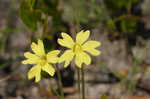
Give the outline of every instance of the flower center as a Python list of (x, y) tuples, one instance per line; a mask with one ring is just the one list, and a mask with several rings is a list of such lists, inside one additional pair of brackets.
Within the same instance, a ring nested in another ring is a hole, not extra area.
[(82, 51), (82, 46), (79, 44), (75, 44), (73, 48), (73, 52), (76, 53), (77, 53)]
[(44, 66), (47, 62), (46, 56), (42, 56), (40, 60), (39, 59), (39, 64), (42, 66)]

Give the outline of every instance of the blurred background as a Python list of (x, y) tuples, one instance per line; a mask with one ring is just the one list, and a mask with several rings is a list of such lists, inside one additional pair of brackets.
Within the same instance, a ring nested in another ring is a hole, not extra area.
[[(101, 42), (102, 44), (98, 49), (102, 51), (101, 55), (97, 57), (92, 57), (92, 64), (86, 67), (85, 73), (86, 87), (86, 98), (89, 99), (110, 99), (150, 99), (150, 5), (150, 0), (0, 0), (0, 99), (58, 99), (55, 94), (54, 90), (57, 90), (57, 75), (54, 79), (47, 75), (48, 74), (43, 73), (43, 77), (40, 83), (34, 83), (34, 80), (27, 80), (27, 73), (31, 66), (27, 65), (22, 65), (21, 62), (24, 59), (23, 54), (25, 51), (29, 51), (31, 42), (35, 41), (39, 38), (43, 40), (45, 45), (46, 51), (49, 51), (55, 49), (64, 49), (59, 47), (56, 41), (61, 32), (65, 32), (74, 37), (76, 32), (78, 32), (81, 30), (91, 30), (91, 35), (90, 39), (96, 40)], [(64, 86), (63, 90), (65, 93), (65, 99), (78, 99), (77, 97), (76, 78), (74, 66), (70, 66), (66, 69), (61, 69), (63, 86)]]

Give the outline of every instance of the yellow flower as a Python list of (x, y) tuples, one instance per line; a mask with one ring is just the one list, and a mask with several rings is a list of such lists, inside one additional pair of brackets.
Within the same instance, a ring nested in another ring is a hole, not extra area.
[(75, 64), (80, 68), (81, 68), (83, 63), (87, 65), (89, 65), (91, 62), (91, 57), (86, 53), (89, 53), (95, 56), (99, 55), (101, 53), (100, 51), (95, 49), (97, 47), (101, 45), (101, 43), (96, 41), (92, 40), (87, 41), (88, 37), (89, 39), (90, 31), (81, 31), (78, 33), (77, 34), (75, 43), (74, 41), (69, 35), (65, 33), (61, 33), (62, 37), (62, 39), (58, 39), (58, 43), (62, 46), (69, 48), (69, 49), (65, 51), (63, 55), (60, 57), (59, 62), (59, 63), (64, 62), (65, 62), (64, 68), (65, 67), (67, 67), (73, 59), (75, 56)]
[(55, 50), (47, 53), (47, 54), (45, 53), (44, 46), (42, 40), (38, 40), (38, 44), (37, 44), (33, 42), (31, 45), (31, 49), (33, 50), (34, 54), (29, 52), (24, 53), (24, 55), (27, 59), (21, 62), (24, 64), (35, 64), (35, 66), (34, 66), (29, 70), (28, 75), (28, 79), (31, 79), (35, 77), (35, 82), (39, 82), (41, 79), (41, 72), (42, 70), (46, 72), (50, 75), (53, 76), (55, 72), (55, 70), (52, 64), (54, 64), (58, 62), (58, 57), (57, 57), (60, 52), (59, 50)]

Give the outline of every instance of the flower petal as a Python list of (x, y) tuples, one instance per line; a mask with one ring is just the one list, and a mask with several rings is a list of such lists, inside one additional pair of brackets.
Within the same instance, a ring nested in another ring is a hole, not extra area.
[(29, 59), (25, 60), (24, 61), (23, 59), (22, 64), (36, 64), (36, 62)]
[(46, 64), (46, 65), (42, 67), (42, 70), (48, 73), (50, 76), (54, 76), (55, 72), (55, 70), (52, 65), (48, 64)]
[(97, 47), (101, 45), (101, 43), (96, 41), (87, 41), (82, 47), (84, 51), (86, 51), (95, 56), (99, 55), (101, 52), (101, 51), (94, 49)]
[(72, 60), (74, 56), (74, 54), (72, 50), (66, 50), (63, 55), (59, 58), (59, 63), (63, 62), (64, 60), (65, 62), (64, 68), (65, 66), (65, 68), (69, 65)]
[(58, 50), (53, 50), (55, 51), (50, 51), (47, 55), (47, 61), (50, 63), (57, 63), (59, 59), (58, 54), (61, 52)]
[(33, 51), (36, 55), (41, 56), (45, 55), (45, 52), (43, 42), (42, 40), (38, 40), (38, 44), (37, 44), (33, 42), (31, 45), (31, 47)]
[(33, 67), (29, 70), (28, 75), (28, 79), (31, 79), (35, 77), (35, 82), (39, 82), (41, 79), (41, 67), (38, 65), (37, 65)]
[(38, 66), (34, 66), (29, 70), (28, 74), (28, 78), (29, 80), (33, 78), (33, 76), (34, 78), (36, 73), (37, 67)]
[(31, 52), (28, 52), (24, 53), (24, 56), (29, 59), (22, 61), (23, 64), (35, 64), (39, 61), (39, 57), (34, 54), (30, 53)]
[(82, 63), (86, 63), (84, 64), (89, 65), (91, 62), (91, 57), (87, 54), (85, 52), (81, 52), (77, 54), (76, 55), (75, 59), (75, 63), (80, 69), (82, 67)]
[(90, 32), (89, 30), (88, 32), (88, 30), (84, 32), (83, 30), (79, 32), (76, 37), (76, 43), (81, 44), (81, 45), (89, 38)]
[(39, 82), (41, 79), (41, 69), (40, 67), (37, 71), (35, 78), (35, 82)]
[(63, 46), (68, 48), (72, 48), (74, 46), (74, 42), (72, 38), (66, 33), (61, 33), (61, 34), (63, 38), (62, 39), (58, 39), (58, 43)]

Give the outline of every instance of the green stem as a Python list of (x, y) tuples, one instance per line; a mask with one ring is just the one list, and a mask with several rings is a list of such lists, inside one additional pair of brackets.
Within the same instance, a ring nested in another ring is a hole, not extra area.
[(49, 15), (45, 14), (45, 17), (43, 25), (43, 30), (42, 39), (44, 37), (47, 32), (48, 28), (48, 16)]
[(56, 70), (58, 79), (58, 86), (61, 93), (61, 99), (64, 99), (63, 87), (62, 82), (61, 74), (59, 69), (58, 66), (56, 66)]
[(81, 79), (80, 70), (79, 68), (75, 68), (77, 69), (77, 80), (78, 92), (79, 99), (81, 99), (81, 92), (80, 83)]
[(82, 99), (85, 99), (85, 85), (84, 72), (84, 67), (82, 67), (81, 70), (81, 74), (82, 74), (81, 78), (82, 82)]
[(51, 81), (50, 82), (50, 88), (53, 93), (56, 94), (57, 97), (61, 97), (57, 91), (53, 88)]

